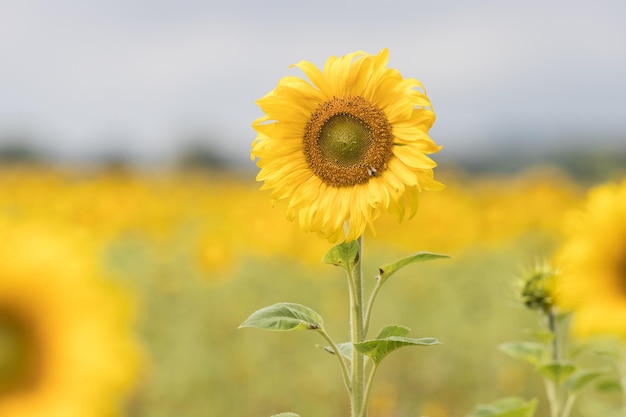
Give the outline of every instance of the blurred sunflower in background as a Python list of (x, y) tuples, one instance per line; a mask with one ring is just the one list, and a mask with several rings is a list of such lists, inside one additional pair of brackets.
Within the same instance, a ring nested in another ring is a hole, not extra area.
[(565, 308), (574, 312), (573, 331), (580, 336), (603, 335), (616, 335), (626, 338), (626, 179), (620, 184), (605, 184), (594, 189), (589, 193), (584, 211), (575, 213), (569, 218), (567, 239), (557, 257), (562, 270), (562, 278), (558, 281), (557, 294), (557, 302)]
[(99, 278), (89, 242), (84, 239), (71, 237), (71, 231), (61, 234), (42, 224), (21, 222), (16, 226), (4, 222), (0, 226), (3, 240), (0, 246), (0, 417), (85, 417), (112, 416), (121, 413), (122, 400), (132, 387), (137, 375), (140, 356), (130, 332), (132, 304), (127, 294), (111, 282)]
[(532, 310), (536, 310), (545, 313), (549, 313), (554, 306), (555, 302), (554, 298), (555, 286), (559, 276), (560, 272), (546, 261), (537, 261), (535, 264), (525, 270), (522, 274), (519, 281), (521, 287), (519, 293), (524, 306)]
[(344, 237), (343, 222), (350, 222), (346, 240), (353, 240), (362, 235), (367, 225), (373, 230), (372, 222), (384, 212), (389, 211), (401, 222), (408, 206), (411, 217), (417, 209), (417, 192), (423, 190), (440, 190), (444, 186), (433, 178), (434, 161), (426, 156), (440, 149), (427, 134), (436, 117), (421, 83), (417, 79), (403, 78), (397, 70), (388, 68), (388, 51), (384, 49), (376, 55), (359, 52), (328, 59), (322, 71), (309, 62), (303, 61), (295, 65), (303, 71), (310, 81), (292, 76), (282, 78), (275, 89), (256, 102), (266, 114), (254, 121), (253, 126), (258, 135), (252, 146), (251, 155), (260, 169), (257, 180), (264, 181), (262, 189), (271, 189), (273, 201), (287, 200), (287, 219), (297, 219), (304, 231), (314, 231), (334, 243)]

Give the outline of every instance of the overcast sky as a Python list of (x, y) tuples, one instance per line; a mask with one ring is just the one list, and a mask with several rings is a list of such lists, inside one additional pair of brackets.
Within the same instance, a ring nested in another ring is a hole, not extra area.
[(302, 74), (288, 65), (304, 59), (321, 66), (327, 57), (359, 50), (375, 53), (386, 46), (390, 51), (390, 66), (399, 69), (403, 76), (421, 79), (426, 87), (438, 117), (431, 135), (449, 154), (475, 152), (513, 141), (531, 146), (578, 141), (583, 138), (626, 137), (626, 1), (566, 1), (422, 1), (380, 0), (256, 1), (0, 0), (0, 142), (19, 135), (59, 154), (72, 157), (115, 151), (160, 158), (175, 150), (181, 137), (204, 135), (218, 152), (238, 160), (247, 160), (254, 133), (249, 124), (262, 114), (254, 102), (274, 87), (281, 76)]

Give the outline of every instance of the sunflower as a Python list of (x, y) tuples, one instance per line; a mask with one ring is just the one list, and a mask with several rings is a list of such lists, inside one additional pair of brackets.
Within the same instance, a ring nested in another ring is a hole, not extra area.
[(287, 200), (286, 216), (290, 220), (297, 218), (303, 231), (313, 231), (334, 242), (344, 236), (344, 222), (348, 227), (346, 239), (353, 240), (362, 235), (367, 226), (373, 231), (373, 221), (384, 212), (389, 212), (401, 222), (408, 206), (411, 218), (417, 210), (417, 192), (423, 190), (440, 190), (444, 186), (433, 178), (433, 169), (437, 164), (426, 155), (441, 150), (427, 134), (436, 117), (421, 83), (415, 79), (403, 79), (398, 70), (387, 68), (388, 52), (386, 48), (376, 55), (359, 52), (328, 59), (322, 71), (306, 60), (296, 64), (311, 82), (292, 76), (282, 78), (275, 89), (256, 102), (266, 115), (254, 121), (253, 126), (258, 135), (252, 146), (251, 155), (260, 169), (256, 180), (265, 182), (260, 189), (270, 189), (273, 201)]
[(536, 310), (547, 313), (554, 307), (554, 288), (560, 272), (546, 261), (542, 262), (537, 262), (531, 267), (524, 271), (519, 280), (521, 288), (520, 292), (521, 300), (524, 306), (532, 310)]
[(562, 265), (562, 276), (557, 288), (557, 302), (565, 308), (574, 312), (573, 331), (581, 336), (606, 334), (626, 337), (626, 179), (620, 184), (606, 184), (593, 189), (588, 196), (584, 211), (573, 214), (569, 221), (568, 237), (557, 258)]
[(139, 355), (130, 333), (131, 304), (128, 295), (108, 281), (98, 278), (93, 263), (89, 256), (89, 243), (68, 237), (71, 233), (50, 232), (46, 226), (21, 223), (13, 226), (1, 223), (3, 240), (0, 246), (0, 417), (87, 417), (112, 416), (118, 413), (121, 399), (130, 389), (137, 375)]

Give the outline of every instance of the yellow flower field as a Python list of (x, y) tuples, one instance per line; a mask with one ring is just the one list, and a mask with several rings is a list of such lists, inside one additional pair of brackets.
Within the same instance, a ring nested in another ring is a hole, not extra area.
[[(236, 264), (236, 258), (241, 255), (286, 257), (316, 263), (329, 244), (311, 238), (283, 219), (280, 208), (273, 209), (268, 201), (268, 194), (257, 191), (258, 185), (246, 177), (204, 173), (188, 174), (172, 173), (82, 172), (74, 170), (17, 168), (0, 171), (0, 203), (3, 221), (19, 222), (36, 219), (90, 235), (96, 238), (105, 246), (122, 238), (132, 236), (146, 239), (154, 249), (161, 248), (168, 252), (184, 242), (191, 260), (209, 273), (218, 272)], [(409, 251), (424, 245), (431, 250), (457, 252), (476, 245), (499, 244), (535, 231), (555, 235), (561, 228), (560, 219), (565, 211), (580, 203), (584, 190), (557, 170), (543, 169), (528, 172), (513, 178), (497, 178), (475, 179), (459, 174), (443, 175), (449, 185), (445, 192), (424, 195), (420, 202), (419, 214), (406, 225), (400, 225), (390, 216), (382, 217), (374, 239), (380, 244), (393, 246)]]
[[(0, 234), (12, 230), (31, 230), (34, 223), (44, 232), (73, 236), (92, 245), (81, 254), (99, 267), (97, 273), (131, 295), (137, 315), (133, 331), (108, 336), (141, 343), (143, 355), (141, 372), (132, 361), (125, 366), (135, 383), (120, 378), (118, 394), (126, 399), (119, 416), (267, 416), (296, 406), (312, 415), (342, 416), (347, 412), (341, 389), (341, 378), (331, 362), (308, 335), (288, 335), (289, 344), (280, 337), (237, 330), (238, 325), (250, 311), (274, 301), (292, 300), (309, 304), (324, 314), (332, 333), (346, 332), (338, 320), (345, 312), (345, 284), (339, 272), (318, 261), (331, 245), (284, 219), (284, 207), (272, 208), (268, 192), (260, 192), (250, 175), (201, 172), (158, 172), (37, 167), (7, 167), (0, 169)], [(487, 402), (504, 395), (542, 395), (538, 381), (522, 366), (500, 355), (495, 345), (533, 326), (535, 316), (511, 306), (513, 277), (524, 263), (549, 256), (561, 239), (562, 216), (569, 210), (582, 205), (586, 189), (555, 168), (534, 169), (513, 177), (471, 177), (461, 172), (441, 172), (438, 178), (448, 186), (445, 191), (421, 195), (416, 217), (401, 224), (389, 214), (378, 219), (375, 236), (365, 234), (366, 278), (375, 276), (378, 265), (419, 250), (450, 254), (453, 259), (407, 269), (381, 298), (378, 314), (385, 321), (415, 317), (408, 325), (423, 336), (437, 336), (444, 344), (426, 351), (401, 353), (381, 369), (372, 401), (372, 416), (410, 415), (440, 417), (465, 415), (476, 402)], [(66, 395), (61, 385), (54, 391), (57, 398)], [(423, 363), (428, 363), (429, 374), (418, 373)], [(85, 372), (99, 372), (86, 366)]]

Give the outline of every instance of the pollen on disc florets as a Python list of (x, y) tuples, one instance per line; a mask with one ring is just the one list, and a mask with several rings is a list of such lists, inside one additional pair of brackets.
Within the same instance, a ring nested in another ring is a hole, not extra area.
[(346, 96), (344, 97), (334, 97), (318, 106), (311, 116), (305, 128), (303, 149), (307, 161), (313, 172), (327, 184), (336, 187), (352, 186), (366, 182), (383, 171), (392, 155), (393, 134), (391, 126), (384, 112), (372, 103), (360, 96)]

